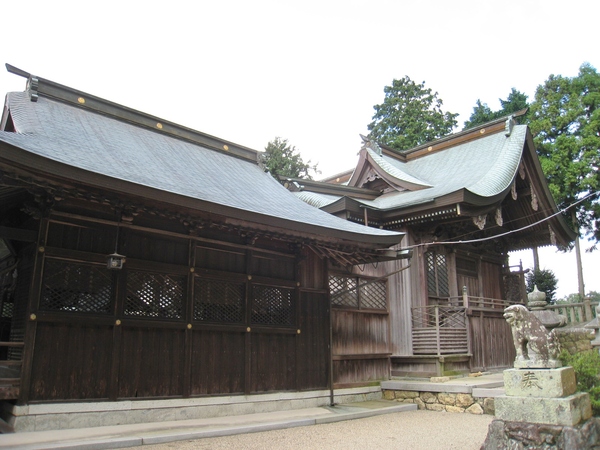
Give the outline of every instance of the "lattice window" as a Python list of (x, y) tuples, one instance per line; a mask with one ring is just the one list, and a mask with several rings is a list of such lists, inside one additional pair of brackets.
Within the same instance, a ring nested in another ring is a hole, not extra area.
[(110, 313), (112, 305), (112, 274), (103, 266), (88, 265), (47, 258), (44, 263), (44, 269), (40, 302), (40, 309), (54, 311), (64, 311), (86, 313)]
[(253, 288), (252, 311), (251, 322), (254, 324), (268, 325), (289, 326), (294, 324), (293, 304), (294, 290), (285, 288), (277, 287), (255, 285)]
[(361, 308), (376, 309), (387, 309), (387, 284), (383, 281), (375, 281), (362, 285), (360, 288), (360, 304)]
[(138, 271), (129, 271), (127, 277), (127, 294), (124, 315), (148, 318), (157, 318), (178, 319), (182, 318), (182, 308), (184, 296), (184, 287), (186, 283), (186, 277), (155, 273)]
[(432, 252), (428, 252), (425, 254), (427, 274), (427, 283), (429, 296), (436, 297), (449, 297), (449, 285), (446, 255)]
[(241, 283), (230, 282), (218, 280), (204, 279), (196, 277), (194, 283), (194, 319), (199, 321), (237, 323), (242, 322), (243, 318), (243, 310), (245, 286)]
[(358, 308), (359, 304), (358, 299), (357, 278), (332, 275), (329, 278), (329, 283), (331, 298), (332, 306), (342, 306)]
[(330, 275), (329, 282), (332, 306), (362, 309), (387, 309), (387, 283), (384, 281), (374, 281), (367, 278), (355, 277), (336, 275)]
[(5, 318), (11, 318), (13, 317), (14, 305), (13, 303), (2, 303), (2, 309), (0, 312), (0, 317)]

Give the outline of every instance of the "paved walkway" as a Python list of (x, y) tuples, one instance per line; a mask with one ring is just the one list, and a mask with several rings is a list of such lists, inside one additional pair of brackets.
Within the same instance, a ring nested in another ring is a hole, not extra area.
[[(284, 446), (280, 443), (272, 447), (257, 439), (257, 435), (237, 438), (237, 442), (244, 439), (260, 443), (260, 446), (226, 444), (225, 448), (285, 448), (337, 448), (333, 442), (327, 442), (327, 436), (338, 433), (341, 440), (356, 439), (360, 430), (365, 440), (360, 446), (347, 445), (338, 448), (387, 448), (363, 446), (368, 442), (374, 445), (387, 432), (386, 442), (395, 444), (391, 448), (449, 448), (466, 449), (452, 444), (464, 440), (477, 443), (476, 449), (482, 443), (493, 416), (475, 416), (467, 414), (421, 411), (413, 404), (401, 404), (391, 401), (377, 400), (351, 404), (215, 418), (113, 426), (51, 431), (28, 432), (0, 435), (0, 448), (21, 449), (46, 449), (61, 448), (90, 450), (95, 449), (120, 448), (169, 443), (162, 448), (183, 448), (184, 441), (190, 441), (185, 448), (220, 448), (214, 442), (208, 447), (205, 439), (211, 438), (344, 422), (348, 431), (321, 431), (326, 434), (313, 447), (309, 447), (305, 437), (299, 442), (292, 439), (290, 446)], [(456, 392), (471, 392), (475, 389), (498, 388), (498, 374), (494, 374), (481, 377), (453, 379), (440, 384), (414, 380), (396, 380), (385, 383), (402, 383), (405, 389), (410, 387), (403, 383), (409, 383), (417, 390)], [(308, 436), (318, 436), (316, 427), (308, 427)], [(346, 422), (354, 419), (366, 419), (358, 422)], [(432, 440), (437, 432), (438, 441)], [(432, 434), (435, 427), (442, 428)]]

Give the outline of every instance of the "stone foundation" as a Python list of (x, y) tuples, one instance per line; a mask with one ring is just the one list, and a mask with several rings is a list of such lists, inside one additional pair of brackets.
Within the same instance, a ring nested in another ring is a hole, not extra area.
[(476, 397), (467, 393), (420, 392), (416, 391), (392, 390), (383, 390), (383, 398), (387, 400), (391, 400), (403, 403), (412, 403), (417, 405), (419, 409), (423, 410), (440, 411), (475, 414), (479, 415), (484, 414), (494, 415), (495, 411), (495, 402), (493, 397)]
[(510, 449), (545, 450), (595, 450), (600, 449), (600, 418), (592, 418), (576, 426), (563, 426), (517, 422), (500, 420), (495, 420), (490, 424), (487, 437), (481, 448), (485, 450)]
[[(205, 397), (182, 399), (151, 400), (62, 403), (48, 403), (19, 406), (4, 401), (0, 408), (0, 417), (17, 432), (26, 431), (42, 431), (154, 422), (195, 419), (287, 410), (325, 406), (330, 404), (330, 390), (325, 390), (300, 392), (286, 392), (266, 394)], [(334, 402), (338, 404), (359, 402), (382, 399), (380, 386), (367, 386), (334, 390)]]
[(587, 351), (592, 349), (591, 341), (594, 339), (594, 333), (592, 329), (568, 327), (563, 328), (558, 328), (554, 329), (554, 332), (558, 338), (562, 350), (566, 350), (571, 355)]

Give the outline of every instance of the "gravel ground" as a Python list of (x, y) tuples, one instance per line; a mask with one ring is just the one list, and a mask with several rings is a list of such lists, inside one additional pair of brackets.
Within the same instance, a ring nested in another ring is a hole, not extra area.
[(387, 414), (363, 419), (351, 420), (328, 424), (222, 437), (183, 441), (154, 445), (145, 445), (137, 448), (148, 450), (199, 449), (219, 449), (254, 450), (275, 449), (280, 450), (299, 449), (308, 450), (325, 449), (329, 450), (376, 449), (445, 450), (445, 449), (478, 450), (486, 438), (488, 426), (495, 417), (488, 415), (477, 415), (416, 410), (406, 412)]

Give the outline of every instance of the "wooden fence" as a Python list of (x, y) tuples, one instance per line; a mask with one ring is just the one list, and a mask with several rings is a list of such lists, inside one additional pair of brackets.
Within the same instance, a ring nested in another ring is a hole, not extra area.
[(461, 306), (447, 306), (433, 305), (435, 306), (419, 307), (412, 308), (412, 328), (413, 350), (413, 354), (430, 355), (455, 354), (468, 353), (469, 346), (466, 313), (466, 309)]
[(576, 303), (548, 305), (545, 309), (552, 310), (558, 314), (566, 317), (566, 321), (567, 325), (581, 323), (587, 323), (593, 320), (596, 316), (596, 308), (600, 302), (590, 302), (588, 298), (582, 302)]
[[(435, 305), (412, 308), (412, 329), (413, 355), (424, 355), (471, 354), (470, 370), (488, 370), (509, 367), (514, 359), (514, 350), (510, 329), (503, 316), (504, 308), (516, 303), (507, 300), (470, 296), (464, 291), (463, 295), (437, 300)], [(566, 317), (567, 324), (587, 323), (595, 318), (597, 302), (591, 302), (587, 298), (584, 302), (568, 304), (548, 305), (547, 309), (552, 310)]]

